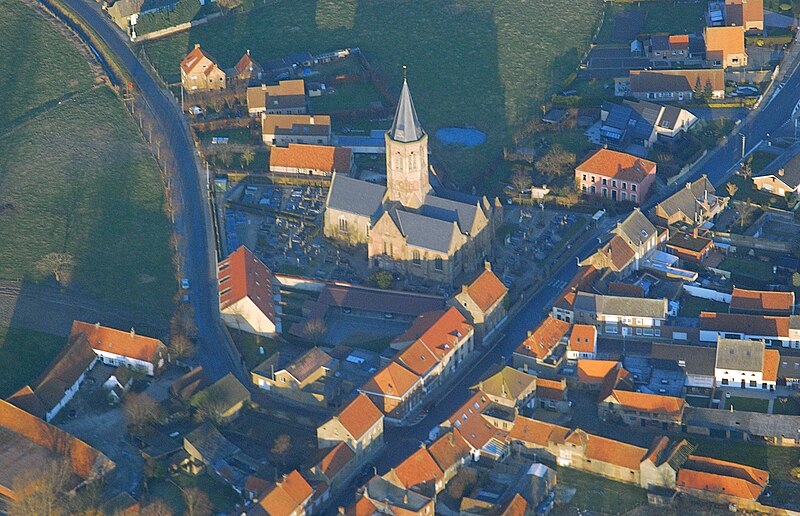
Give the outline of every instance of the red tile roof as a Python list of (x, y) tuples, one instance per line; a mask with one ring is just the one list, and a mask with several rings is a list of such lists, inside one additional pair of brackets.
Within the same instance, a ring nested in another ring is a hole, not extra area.
[(748, 290), (734, 287), (730, 303), (731, 309), (760, 311), (781, 312), (785, 312), (787, 316), (792, 313), (795, 302), (795, 297), (794, 292), (760, 291), (756, 290)]
[(585, 454), (586, 458), (611, 464), (626, 468), (631, 470), (638, 471), (641, 463), (646, 455), (648, 450), (622, 442), (594, 435), (590, 435), (586, 447)]
[(615, 178), (637, 182), (641, 182), (648, 174), (654, 174), (656, 169), (656, 163), (629, 154), (606, 149), (601, 149), (577, 167), (578, 171), (610, 178)]
[(576, 292), (580, 290), (589, 291), (591, 286), (600, 274), (600, 270), (592, 265), (587, 265), (581, 267), (562, 291), (560, 295), (554, 303), (553, 306), (557, 308), (568, 309), (572, 309), (574, 302)]
[(732, 462), (695, 455), (690, 455), (688, 461), (684, 464), (684, 468), (699, 471), (729, 476), (742, 479), (765, 488), (769, 480), (769, 472), (764, 470)]
[(254, 70), (252, 69), (256, 68), (260, 66), (252, 59), (248, 50), (237, 63), (235, 66), (236, 71), (240, 74), (245, 73), (243, 72)]
[(546, 447), (551, 440), (551, 436), (557, 429), (559, 432), (568, 432), (567, 428), (549, 423), (520, 416), (517, 416), (514, 421), (514, 425), (509, 434), (511, 439), (535, 444), (539, 446)]
[(500, 441), (504, 440), (503, 433), (498, 430), (487, 421), (481, 414), (491, 403), (488, 397), (481, 391), (477, 391), (461, 408), (452, 415), (449, 421), (454, 428), (458, 429), (465, 441), (474, 449), (480, 449), (490, 441), (493, 437), (497, 437)]
[(438, 364), (440, 360), (423, 341), (417, 340), (397, 356), (396, 360), (418, 376), (424, 376)]
[(596, 327), (592, 325), (576, 324), (572, 328), (570, 336), (569, 345), (570, 350), (577, 352), (594, 353), (596, 344), (597, 332)]
[(349, 446), (342, 441), (328, 452), (318, 464), (319, 471), (323, 474), (330, 480), (337, 476), (347, 464), (355, 458), (355, 454)]
[(218, 264), (220, 310), (224, 310), (244, 298), (248, 298), (258, 307), (261, 312), (274, 322), (275, 318), (273, 287), (274, 276), (271, 270), (262, 262), (245, 246), (241, 246)]
[(190, 73), (198, 63), (202, 62), (203, 58), (207, 59), (212, 62), (214, 66), (209, 66), (205, 73), (206, 75), (217, 66), (216, 60), (203, 50), (201, 49), (198, 43), (193, 50), (182, 60), (181, 67), (186, 73)]
[(363, 391), (381, 395), (402, 398), (410, 393), (413, 387), (421, 380), (419, 376), (397, 362), (393, 361), (380, 370), (369, 380), (362, 387)]
[(779, 362), (780, 364), (780, 351), (773, 349), (765, 349), (764, 353), (762, 369), (762, 377), (764, 381), (771, 382), (777, 381)]
[(591, 360), (581, 359), (577, 361), (577, 371), (578, 381), (582, 383), (597, 384), (601, 384), (611, 374), (615, 373), (622, 366), (618, 361), (600, 360)]
[(482, 311), (486, 312), (507, 293), (507, 288), (491, 270), (484, 270), (476, 280), (472, 282), (469, 286), (465, 286), (468, 295)]
[(417, 316), (411, 326), (401, 335), (392, 340), (393, 343), (404, 343), (416, 341), (418, 339), (446, 312), (443, 310), (435, 310), (423, 313)]
[(680, 415), (687, 403), (681, 398), (636, 392), (617, 390), (612, 391), (611, 395), (623, 408), (633, 410), (658, 414), (675, 415)]
[(567, 333), (571, 327), (570, 323), (556, 319), (549, 315), (530, 335), (527, 339), (516, 348), (515, 353), (533, 357), (540, 360), (545, 358), (550, 352)]
[(499, 516), (526, 516), (528, 508), (528, 504), (526, 500), (517, 492), (514, 496), (503, 509)]
[(716, 474), (698, 471), (690, 470), (684, 468), (678, 471), (677, 479), (676, 483), (678, 490), (685, 489), (691, 489), (707, 491), (712, 493), (723, 494), (738, 498), (754, 500), (759, 497), (764, 488), (744, 480)]
[(338, 420), (353, 437), (357, 439), (361, 438), (369, 429), (384, 416), (381, 412), (367, 396), (360, 394), (338, 413)]
[(700, 317), (700, 330), (745, 333), (750, 335), (761, 336), (789, 337), (789, 317), (783, 316), (774, 316), (701, 312)]
[(348, 148), (316, 145), (290, 144), (287, 148), (273, 147), (270, 153), (270, 168), (279, 167), (295, 168), (315, 170), (330, 174), (334, 172), (349, 173), (352, 159), (352, 150)]
[(82, 333), (85, 334), (91, 347), (95, 350), (157, 364), (159, 357), (166, 354), (166, 347), (160, 340), (136, 334), (134, 330), (124, 331), (89, 323), (78, 321), (74, 321), (70, 334), (71, 338)]
[(558, 401), (562, 401), (566, 399), (566, 395), (567, 389), (565, 380), (557, 381), (541, 378), (537, 378), (536, 387), (536, 393), (535, 397), (541, 399), (548, 399)]
[(449, 432), (443, 435), (429, 446), (428, 450), (441, 470), (445, 471), (449, 469), (462, 461), (465, 457), (469, 456), (470, 449), (469, 446), (463, 438), (459, 430), (454, 428)]
[(396, 467), (394, 473), (403, 486), (409, 489), (415, 487), (425, 486), (429, 489), (435, 489), (435, 484), (443, 480), (443, 473), (430, 453), (426, 448), (420, 448)]
[(418, 340), (424, 343), (440, 360), (451, 353), (456, 345), (472, 331), (473, 327), (467, 322), (465, 318), (455, 307), (451, 307), (426, 330), (423, 333)]

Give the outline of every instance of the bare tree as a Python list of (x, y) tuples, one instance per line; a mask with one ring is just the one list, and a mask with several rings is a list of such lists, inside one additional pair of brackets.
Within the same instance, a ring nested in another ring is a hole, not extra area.
[(221, 425), (225, 423), (224, 413), (228, 407), (224, 400), (214, 393), (214, 391), (205, 390), (198, 393), (192, 397), (190, 403), (195, 409), (195, 418), (201, 421), (210, 421), (217, 425)]
[(246, 149), (241, 155), (241, 164), (243, 169), (246, 165), (248, 168), (255, 158), (255, 154), (252, 149)]
[(213, 509), (213, 507), (207, 494), (199, 489), (195, 488), (184, 488), (181, 490), (185, 508), (185, 516), (211, 516)]
[(738, 186), (734, 183), (730, 182), (726, 184), (726, 190), (730, 197), (732, 197), (736, 194), (738, 190)]
[(182, 334), (175, 334), (171, 337), (168, 349), (171, 357), (177, 360), (184, 360), (193, 358), (197, 352), (192, 341), (186, 336)]
[(140, 509), (139, 514), (141, 516), (173, 516), (174, 513), (167, 503), (162, 500), (155, 498), (151, 502)]
[(66, 496), (63, 492), (72, 473), (69, 463), (65, 459), (51, 461), (38, 468), (26, 470), (13, 480), (12, 487), (18, 497), (10, 502), (6, 508), (10, 516), (20, 516), (39, 515), (58, 516), (68, 514), (70, 510), (65, 506)]
[(53, 252), (46, 255), (36, 263), (37, 269), (44, 274), (53, 274), (60, 285), (62, 282), (67, 283), (70, 281), (74, 263), (73, 257), (70, 254)]
[(224, 164), (226, 168), (229, 168), (232, 161), (232, 155), (230, 151), (226, 149), (222, 149), (218, 154), (220, 161)]
[(287, 434), (282, 434), (276, 438), (271, 449), (272, 453), (281, 457), (282, 462), (285, 467), (285, 456), (287, 452), (291, 449), (292, 443), (291, 437)]
[(556, 178), (571, 172), (575, 164), (576, 160), (575, 154), (567, 151), (560, 145), (555, 144), (536, 164), (537, 170), (543, 174), (551, 178)]
[(753, 213), (755, 209), (755, 207), (750, 199), (747, 199), (745, 203), (740, 204), (738, 207), (740, 215), (740, 223), (742, 228), (744, 228), (746, 222), (748, 222), (750, 217)]
[(180, 304), (177, 308), (170, 322), (171, 330), (171, 334), (179, 334), (184, 335), (190, 338), (194, 338), (198, 336), (198, 331), (194, 315), (194, 310), (192, 306), (188, 304)]
[(136, 393), (128, 393), (123, 402), (123, 410), (125, 418), (129, 426), (135, 429), (140, 429), (145, 425), (158, 419), (160, 412), (160, 408), (157, 402), (151, 397), (145, 393), (138, 394)]
[(319, 318), (315, 318), (307, 321), (303, 327), (303, 331), (307, 338), (315, 345), (317, 345), (327, 332), (328, 329), (323, 319)]
[(742, 163), (740, 171), (740, 174), (747, 179), (751, 176), (752, 172), (752, 157)]
[(528, 188), (532, 185), (532, 180), (530, 174), (525, 171), (522, 167), (518, 167), (514, 172), (510, 180), (512, 184), (517, 192), (521, 199), (522, 191)]

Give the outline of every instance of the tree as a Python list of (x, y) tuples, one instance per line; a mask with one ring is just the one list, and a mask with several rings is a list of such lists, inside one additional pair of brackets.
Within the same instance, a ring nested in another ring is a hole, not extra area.
[(271, 449), (272, 453), (281, 457), (282, 462), (285, 467), (285, 455), (291, 448), (292, 443), (291, 438), (288, 434), (282, 434), (276, 438)]
[(184, 360), (194, 358), (196, 351), (194, 344), (189, 338), (182, 334), (172, 334), (168, 348), (171, 357), (177, 360)]
[(746, 179), (749, 178), (752, 173), (752, 158), (749, 158), (741, 164), (740, 174)]
[(217, 4), (226, 11), (230, 11), (238, 7), (242, 4), (243, 0), (217, 0)]
[(68, 283), (71, 278), (74, 262), (73, 257), (66, 253), (60, 253), (54, 252), (46, 255), (36, 263), (37, 269), (44, 274), (53, 274), (56, 280), (59, 284), (63, 283)]
[(511, 182), (514, 187), (521, 198), (522, 192), (524, 190), (532, 185), (532, 180), (530, 174), (525, 171), (522, 167), (517, 167), (514, 172), (511, 178)]
[(242, 169), (245, 166), (249, 167), (255, 157), (255, 153), (250, 149), (246, 149), (241, 155), (241, 163), (243, 164)]
[(745, 203), (739, 205), (740, 221), (741, 227), (744, 228), (746, 220), (747, 222), (749, 219), (755, 209), (755, 207), (750, 199), (747, 199)]
[(316, 345), (322, 338), (326, 334), (328, 329), (323, 319), (319, 318), (315, 318), (307, 321), (303, 327), (303, 331), (307, 338)]
[(800, 288), (800, 272), (794, 272), (792, 275), (792, 283), (793, 287), (798, 288)]
[(730, 182), (726, 184), (726, 189), (730, 197), (732, 197), (736, 194), (738, 190), (738, 186), (734, 183)]
[(199, 489), (195, 488), (184, 488), (181, 490), (185, 508), (185, 516), (211, 516), (213, 509), (213, 507), (207, 494)]
[(158, 498), (154, 499), (147, 505), (142, 507), (139, 513), (140, 516), (173, 516), (174, 513), (167, 503), (162, 500)]
[(222, 425), (226, 422), (223, 415), (228, 407), (225, 402), (216, 391), (211, 391), (206, 389), (194, 395), (190, 400), (190, 405), (195, 409), (194, 414), (195, 418), (200, 421), (209, 421), (217, 425)]
[(222, 149), (218, 154), (220, 161), (224, 164), (226, 168), (229, 168), (232, 161), (232, 155), (230, 151), (226, 149)]
[(196, 338), (198, 334), (198, 331), (194, 315), (194, 310), (192, 306), (188, 304), (180, 304), (177, 308), (170, 322), (171, 334), (179, 334), (184, 335), (191, 339)]
[(145, 393), (131, 393), (126, 394), (123, 404), (123, 411), (127, 424), (134, 429), (140, 429), (147, 424), (158, 419), (160, 412), (160, 407), (154, 399)]
[(371, 274), (368, 278), (368, 282), (378, 288), (383, 289), (388, 289), (393, 283), (394, 279), (391, 272), (383, 270), (377, 270)]
[(571, 174), (575, 164), (576, 158), (575, 154), (567, 151), (560, 145), (555, 144), (535, 165), (538, 171), (552, 179), (560, 177), (566, 174)]
[(18, 498), (10, 502), (6, 508), (9, 516), (21, 516), (38, 515), (59, 516), (69, 514), (70, 510), (65, 504), (69, 499), (63, 492), (73, 472), (69, 464), (65, 459), (49, 461), (42, 466), (24, 471), (11, 482), (14, 492), (18, 494)]

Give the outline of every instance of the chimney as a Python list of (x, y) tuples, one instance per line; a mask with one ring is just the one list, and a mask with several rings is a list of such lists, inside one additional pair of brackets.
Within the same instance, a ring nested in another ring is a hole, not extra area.
[(785, 172), (784, 168), (780, 168), (778, 171), (778, 175), (780, 176), (784, 176)]
[(309, 119), (310, 120), (310, 124), (313, 125), (314, 125), (314, 117), (312, 114)]
[(698, 238), (698, 228), (696, 227), (694, 227), (693, 232), (693, 236), (694, 238)]
[(100, 328), (100, 323), (98, 322), (95, 323), (95, 328), (98, 329)]
[(131, 328), (130, 333), (131, 337), (135, 337), (135, 329), (133, 328)]
[(527, 333), (527, 337), (530, 337), (532, 334), (533, 333), (532, 330), (528, 330)]
[(195, 43), (194, 46), (195, 49), (199, 49), (200, 48), (200, 44), (199, 43)]
[(492, 267), (491, 262), (487, 260), (484, 263), (485, 270), (490, 272), (492, 271)]
[(403, 500), (404, 504), (408, 505), (408, 492), (406, 491), (404, 495), (404, 499)]
[(261, 87), (262, 91), (266, 91), (267, 88), (266, 84), (262, 84)]
[(250, 49), (247, 49), (246, 52), (247, 55), (250, 56)]
[(691, 188), (691, 184), (693, 183), (689, 182), (686, 182), (685, 185), (687, 189), (690, 189)]

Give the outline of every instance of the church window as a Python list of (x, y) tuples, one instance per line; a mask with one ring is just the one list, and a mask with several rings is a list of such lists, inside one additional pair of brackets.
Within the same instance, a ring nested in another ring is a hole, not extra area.
[(438, 271), (442, 271), (443, 269), (443, 261), (441, 257), (436, 257), (434, 261), (434, 268)]
[(339, 220), (339, 231), (345, 233), (347, 232), (347, 221), (345, 217), (340, 217)]
[(413, 253), (412, 260), (414, 265), (421, 265), (421, 256), (419, 251), (415, 250)]

